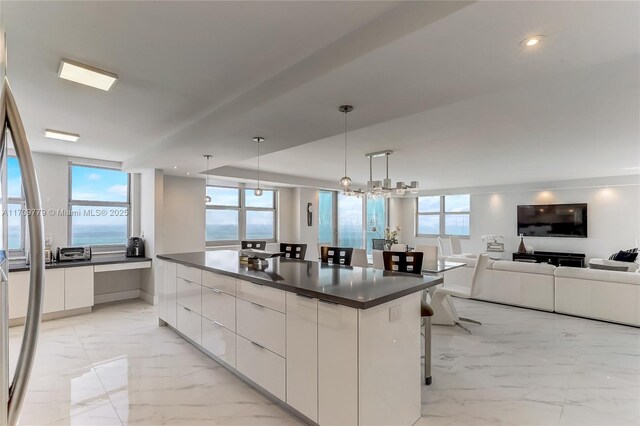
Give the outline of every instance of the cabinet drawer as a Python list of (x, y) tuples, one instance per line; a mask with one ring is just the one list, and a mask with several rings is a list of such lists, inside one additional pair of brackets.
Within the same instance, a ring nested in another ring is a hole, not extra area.
[(94, 275), (93, 266), (84, 266), (82, 267), (73, 267), (65, 268), (65, 305), (64, 309), (67, 310), (86, 307), (93, 306), (94, 302)]
[(235, 307), (236, 301), (235, 297), (225, 293), (218, 289), (214, 289), (204, 286), (201, 287), (202, 295), (202, 316), (211, 321), (217, 322), (228, 329), (235, 332), (236, 328), (236, 312)]
[(203, 317), (202, 320), (202, 347), (228, 364), (235, 368), (236, 364), (236, 334), (224, 327), (213, 322)]
[(214, 273), (207, 271), (202, 271), (202, 285), (213, 289), (217, 289), (225, 293), (235, 296), (236, 294), (236, 282), (235, 278), (230, 277), (219, 274)]
[(186, 336), (198, 344), (201, 342), (201, 317), (202, 316), (183, 306), (179, 305), (177, 307), (177, 329)]
[(250, 340), (284, 357), (285, 355), (285, 315), (279, 312), (273, 310), (238, 298), (236, 303), (237, 313), (237, 333)]
[(245, 281), (237, 280), (236, 295), (238, 297), (281, 312), (286, 312), (285, 307), (285, 293), (284, 291)]
[(194, 283), (201, 284), (201, 270), (196, 268), (189, 267), (179, 264), (177, 266), (177, 277), (182, 278), (186, 280)]
[(188, 281), (187, 281), (182, 278), (177, 278), (177, 303), (199, 314), (201, 311), (201, 285)]
[(274, 353), (240, 336), (237, 336), (237, 370), (241, 373), (278, 398), (285, 401), (285, 359)]

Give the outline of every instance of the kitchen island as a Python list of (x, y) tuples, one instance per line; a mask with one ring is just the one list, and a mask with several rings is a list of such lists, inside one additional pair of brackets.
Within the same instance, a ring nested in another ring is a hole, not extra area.
[(172, 328), (200, 349), (243, 379), (287, 406), (306, 421), (324, 425), (411, 425), (421, 416), (421, 324), (420, 309), (421, 291), (441, 283), (440, 277), (392, 273), (374, 269), (322, 264), (317, 262), (274, 258), (263, 272), (240, 265), (237, 251), (200, 252), (158, 255), (162, 281), (157, 287), (160, 291), (160, 323)]

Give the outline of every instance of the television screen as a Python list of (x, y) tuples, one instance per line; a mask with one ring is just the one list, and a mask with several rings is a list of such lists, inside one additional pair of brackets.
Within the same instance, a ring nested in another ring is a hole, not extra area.
[(521, 205), (517, 207), (518, 235), (541, 237), (562, 237), (587, 238), (587, 203), (584, 204), (564, 204), (542, 205)]

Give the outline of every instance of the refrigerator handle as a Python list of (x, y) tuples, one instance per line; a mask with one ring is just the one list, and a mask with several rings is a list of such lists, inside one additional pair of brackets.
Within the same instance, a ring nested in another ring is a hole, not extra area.
[(15, 425), (19, 417), (20, 411), (25, 395), (35, 356), (41, 318), (44, 288), (44, 231), (40, 192), (27, 136), (8, 81), (5, 76), (3, 85), (1, 115), (3, 121), (2, 130), (2, 139), (6, 138), (6, 128), (11, 132), (15, 151), (22, 174), (22, 183), (25, 196), (29, 231), (31, 256), (29, 293), (28, 306), (21, 349), (12, 383), (9, 389), (8, 414), (8, 425)]

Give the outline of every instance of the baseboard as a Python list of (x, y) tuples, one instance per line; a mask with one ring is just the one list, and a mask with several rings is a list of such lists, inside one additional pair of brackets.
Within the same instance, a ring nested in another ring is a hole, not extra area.
[[(67, 310), (42, 314), (42, 318), (41, 321), (46, 321), (74, 316), (78, 315), (87, 314), (92, 312), (92, 307), (84, 307), (70, 310)], [(9, 319), (9, 325), (10, 327), (22, 325), (25, 323), (25, 317)]]
[(152, 305), (156, 305), (157, 303), (157, 298), (154, 296), (142, 290), (139, 290), (139, 298)]
[(117, 301), (123, 300), (134, 299), (141, 297), (141, 292), (138, 288), (134, 290), (131, 290), (115, 292), (96, 295), (94, 297), (94, 303), (99, 304)]

